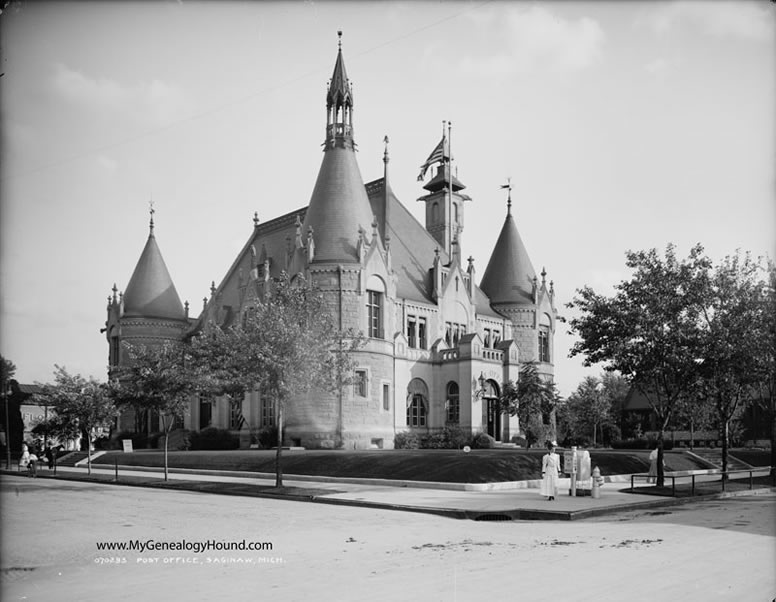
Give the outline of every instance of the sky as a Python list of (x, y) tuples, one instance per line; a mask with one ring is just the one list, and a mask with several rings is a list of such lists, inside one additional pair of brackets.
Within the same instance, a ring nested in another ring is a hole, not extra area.
[[(473, 2), (439, 0), (432, 2), (11, 2), (0, 14), (1, 73), (0, 84), (0, 354), (15, 363), (20, 383), (51, 382), (55, 364), (76, 373), (105, 380), (108, 348), (102, 329), (112, 285), (125, 289), (148, 236), (149, 203), (153, 201), (156, 239), (180, 296), (197, 316), (213, 282), (219, 283), (252, 232), (254, 211), (263, 222), (307, 205), (318, 173), (325, 130), (325, 92), (336, 59), (338, 29), (355, 99), (354, 123), (360, 169), (365, 182), (382, 177), (384, 137), (389, 136), (391, 186), (398, 197), (423, 224), (419, 168), (441, 137), (443, 119), (451, 121), (454, 163), (472, 201), (465, 206), (462, 255), (472, 256), (481, 279), (507, 212), (503, 183), (512, 178), (513, 216), (535, 268), (554, 283), (559, 315), (572, 318), (566, 305), (585, 284), (604, 294), (629, 275), (624, 252), (675, 245), (681, 258), (698, 242), (716, 262), (739, 249), (776, 258), (775, 139), (776, 74), (776, 4), (768, 2)], [(575, 339), (561, 323), (555, 337), (555, 377), (562, 395), (570, 394), (585, 376), (601, 374), (601, 366), (585, 368), (580, 357), (566, 357)]]

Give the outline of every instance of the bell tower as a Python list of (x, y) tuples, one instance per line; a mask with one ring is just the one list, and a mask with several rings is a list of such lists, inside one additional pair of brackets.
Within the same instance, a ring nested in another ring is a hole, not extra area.
[(472, 198), (460, 192), (466, 186), (458, 180), (452, 169), (450, 148), (451, 122), (443, 121), (442, 139), (421, 168), (418, 180), (423, 181), (426, 171), (432, 167), (436, 167), (437, 171), (430, 181), (422, 187), (430, 193), (416, 200), (426, 203), (426, 229), (437, 241), (442, 249), (451, 257), (456, 247), (461, 249), (461, 235), (464, 225), (463, 203)]

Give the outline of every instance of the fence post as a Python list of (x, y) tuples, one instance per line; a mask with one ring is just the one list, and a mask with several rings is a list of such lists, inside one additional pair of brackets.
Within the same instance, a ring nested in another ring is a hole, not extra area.
[(695, 494), (695, 474), (692, 474), (691, 477), (692, 481), (691, 490), (691, 496), (694, 496)]
[(115, 474), (114, 481), (117, 482), (118, 482), (118, 467), (117, 458), (114, 458), (114, 466)]
[(725, 492), (725, 478), (727, 474), (727, 473), (723, 471), (721, 474), (722, 492)]

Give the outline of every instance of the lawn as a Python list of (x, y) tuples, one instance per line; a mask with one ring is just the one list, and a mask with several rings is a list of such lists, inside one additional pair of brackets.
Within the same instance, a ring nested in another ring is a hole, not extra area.
[[(483, 483), (537, 479), (541, 477), (541, 460), (545, 450), (499, 449), (495, 450), (473, 450), (467, 453), (459, 450), (398, 450), (342, 451), (290, 450), (282, 453), (282, 468), (285, 475), (301, 475), (465, 483)], [(174, 468), (245, 471), (267, 473), (274, 473), (275, 452), (262, 450), (236, 450), (232, 451), (177, 451), (169, 453), (169, 466)], [(648, 450), (591, 450), (591, 464), (600, 468), (602, 475), (628, 474), (648, 471)], [(130, 453), (109, 452), (93, 461), (95, 465), (112, 465), (163, 467), (163, 453), (155, 449)], [(681, 451), (666, 452), (666, 470), (693, 470), (710, 468), (708, 464)]]

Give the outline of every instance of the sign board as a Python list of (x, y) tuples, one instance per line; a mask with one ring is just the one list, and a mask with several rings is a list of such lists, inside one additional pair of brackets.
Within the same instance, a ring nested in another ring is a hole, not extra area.
[(132, 440), (130, 439), (124, 439), (122, 440), (123, 448), (123, 452), (128, 453), (134, 452), (133, 451), (133, 447)]
[(577, 458), (576, 447), (572, 447), (571, 450), (564, 451), (564, 455), (563, 472), (567, 474), (571, 474), (576, 472), (577, 464)]

